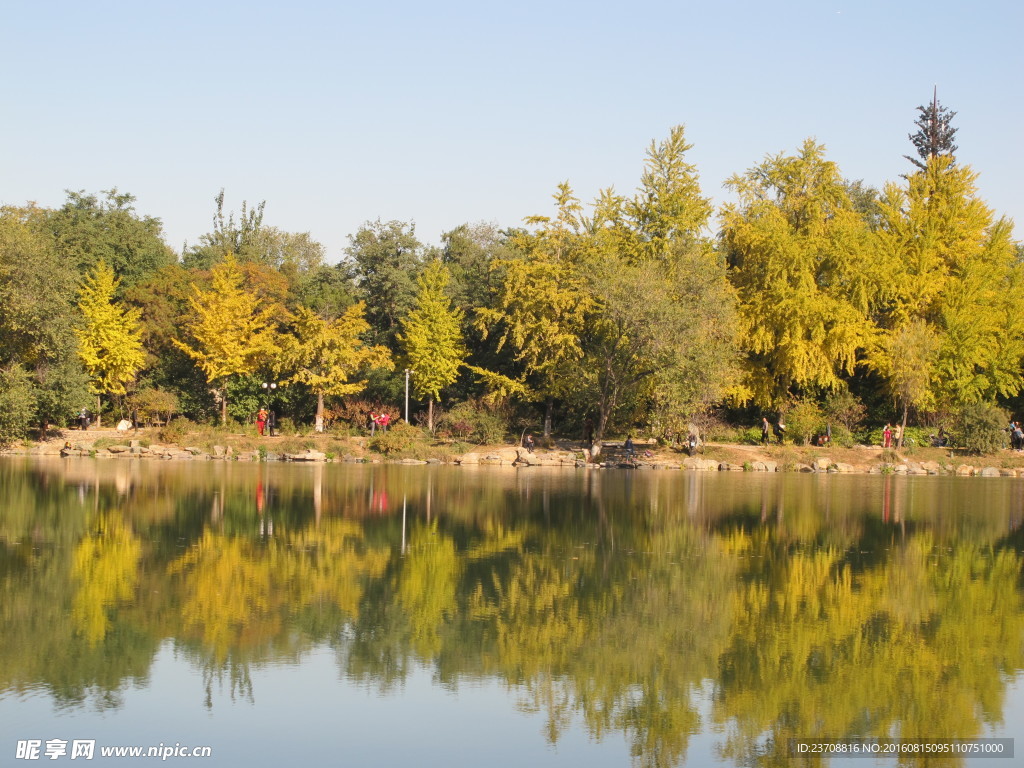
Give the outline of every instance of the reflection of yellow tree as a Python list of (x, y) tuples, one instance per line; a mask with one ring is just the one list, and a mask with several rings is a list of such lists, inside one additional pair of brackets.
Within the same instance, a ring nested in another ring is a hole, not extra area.
[(308, 529), (264, 542), (207, 531), (197, 545), (170, 566), (170, 574), (182, 577), (182, 620), (187, 633), (198, 635), (218, 660), (224, 660), (230, 652), (253, 648), (288, 635), (282, 631), (290, 616), (305, 607), (325, 601), (335, 605), (352, 618), (357, 614), (365, 579), (380, 576), (387, 564), (388, 552), (366, 549), (362, 544), (362, 532), (358, 524), (342, 520), (332, 520), (315, 529)]
[(410, 542), (399, 577), (396, 598), (408, 621), (412, 651), (426, 659), (433, 659), (441, 649), (441, 631), (458, 613), (457, 590), (463, 563), (450, 536), (439, 534), (436, 521), (431, 525), (414, 529), (410, 536)]
[(732, 568), (715, 540), (707, 540), (692, 528), (669, 520), (665, 526), (629, 541), (644, 551), (674, 552), (677, 559), (613, 556), (591, 548), (575, 549), (571, 557), (562, 551), (530, 552), (521, 547), (510, 570), (494, 569), (489, 580), (478, 583), (467, 608), (472, 622), (489, 627), (495, 651), (491, 669), (524, 693), (523, 708), (546, 713), (548, 739), (555, 743), (574, 715), (581, 715), (596, 738), (612, 732), (626, 733), (637, 765), (671, 767), (684, 758), (690, 735), (699, 730), (700, 719), (693, 701), (694, 692), (714, 673), (717, 658), (726, 645), (731, 619), (727, 594)]
[(110, 627), (109, 609), (116, 604), (130, 600), (133, 596), (137, 577), (137, 565), (142, 551), (139, 541), (120, 515), (114, 512), (107, 512), (98, 517), (93, 526), (95, 532), (84, 536), (75, 549), (73, 563), (73, 574), (79, 585), (72, 602), (72, 617), (75, 628), (84, 636), (90, 645), (95, 645), (103, 639)]
[[(716, 718), (734, 727), (725, 747), (726, 756), (744, 763), (787, 764), (787, 738), (866, 736), (917, 738), (967, 738), (979, 735), (982, 723), (999, 721), (1004, 674), (1024, 667), (1024, 607), (1016, 584), (1021, 568), (1020, 557), (1009, 551), (994, 553), (964, 544), (952, 552), (934, 547), (929, 535), (915, 537), (881, 565), (856, 574), (843, 559), (845, 552), (835, 549), (794, 552), (778, 562), (767, 578), (757, 580), (735, 591), (735, 614), (738, 618), (728, 652), (723, 655)], [(752, 543), (751, 554), (764, 556), (770, 543), (765, 536)], [(765, 733), (771, 733), (774, 751), (763, 752), (757, 745)]]

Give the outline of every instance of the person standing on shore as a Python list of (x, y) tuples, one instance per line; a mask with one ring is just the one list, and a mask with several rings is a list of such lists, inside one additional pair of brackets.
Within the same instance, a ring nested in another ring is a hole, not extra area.
[(883, 430), (883, 448), (891, 448), (892, 440), (892, 430), (890, 424), (887, 422)]
[(763, 446), (768, 447), (770, 436), (770, 424), (766, 417), (762, 417), (761, 430), (761, 442)]
[(264, 436), (268, 414), (266, 410), (261, 407), (256, 416), (256, 424), (258, 436)]

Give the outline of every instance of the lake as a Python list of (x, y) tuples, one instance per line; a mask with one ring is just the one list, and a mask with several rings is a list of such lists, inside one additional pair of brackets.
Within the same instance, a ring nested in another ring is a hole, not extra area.
[[(1024, 732), (1024, 479), (333, 464), (304, 464), (0, 458), (0, 762), (88, 759), (103, 766), (148, 760), (103, 755), (117, 749), (155, 748), (161, 762), (254, 767), (299, 763), (363, 766), (744, 766), (821, 765), (820, 755), (793, 757), (799, 744), (899, 739), (903, 750), (999, 749), (1002, 756), (951, 756), (928, 765), (1010, 765), (1010, 741)], [(895, 757), (853, 763), (896, 765)]]

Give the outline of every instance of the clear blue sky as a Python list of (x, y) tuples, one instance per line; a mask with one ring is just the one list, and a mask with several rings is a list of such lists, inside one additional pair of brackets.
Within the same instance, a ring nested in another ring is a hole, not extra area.
[(956, 111), (958, 159), (980, 173), (980, 196), (1024, 231), (1024, 110), (1019, 87), (1024, 70), (1024, 3), (1014, 0), (954, 3), (943, 0), (801, 0), (797, 2), (513, 2), (241, 2), (212, 0), (53, 2), (7, 3), (0, 28), (4, 107), (0, 124), (0, 203), (59, 206), (67, 189), (118, 189), (136, 195), (139, 212), (162, 218), (169, 243), (177, 249), (210, 229), (216, 192), (225, 187), (227, 209), (266, 200), (265, 223), (320, 239), (335, 262), (359, 225), (374, 218), (414, 221), (421, 240), (436, 245), (441, 233), (464, 222), (488, 221), (514, 227), (527, 215), (550, 212), (555, 184), (567, 179), (586, 203), (605, 185), (630, 193), (638, 181), (645, 149), (676, 124), (684, 124), (705, 193), (723, 201), (722, 181), (775, 153), (794, 151), (807, 136), (823, 143), (846, 177), (879, 186), (907, 172), (916, 107), (928, 101), (937, 83), (941, 103)]

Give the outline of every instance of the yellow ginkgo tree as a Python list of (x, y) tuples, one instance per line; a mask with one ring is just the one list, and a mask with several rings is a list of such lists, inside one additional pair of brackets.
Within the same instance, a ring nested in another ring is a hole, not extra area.
[(235, 258), (230, 255), (221, 263), (212, 269), (212, 288), (206, 291), (196, 287), (189, 303), (195, 315), (187, 328), (196, 342), (195, 346), (175, 339), (174, 344), (193, 359), (220, 396), (221, 424), (227, 422), (227, 384), (232, 376), (254, 373), (276, 350), (276, 334), (271, 322), (275, 309), (263, 304), (258, 296), (245, 288), (241, 271)]
[(454, 383), (468, 353), (461, 330), (462, 311), (454, 307), (445, 292), (450, 278), (447, 268), (437, 259), (428, 264), (418, 279), (419, 288), (413, 309), (401, 321), (402, 332), (397, 336), (405, 352), (407, 364), (413, 375), (413, 386), (417, 396), (428, 399), (428, 429), (433, 431), (433, 406), (442, 389)]
[(145, 354), (141, 340), (140, 311), (134, 308), (122, 308), (113, 299), (119, 283), (111, 267), (101, 260), (83, 282), (80, 291), (79, 307), (85, 323), (76, 330), (79, 342), (79, 355), (90, 377), (92, 390), (97, 396), (97, 426), (100, 422), (101, 405), (100, 398), (103, 394), (120, 395), (126, 393), (126, 385), (133, 380), (145, 362)]
[(372, 368), (391, 370), (394, 366), (388, 349), (382, 346), (365, 346), (361, 337), (371, 328), (365, 318), (365, 305), (361, 302), (350, 307), (336, 320), (325, 319), (309, 308), (300, 307), (296, 310), (292, 323), (292, 333), (282, 338), (282, 358), (286, 369), (293, 372), (286, 382), (305, 384), (317, 395), (315, 422), (317, 432), (323, 432), (324, 400), (326, 396), (343, 396), (360, 392), (367, 383), (360, 375)]

